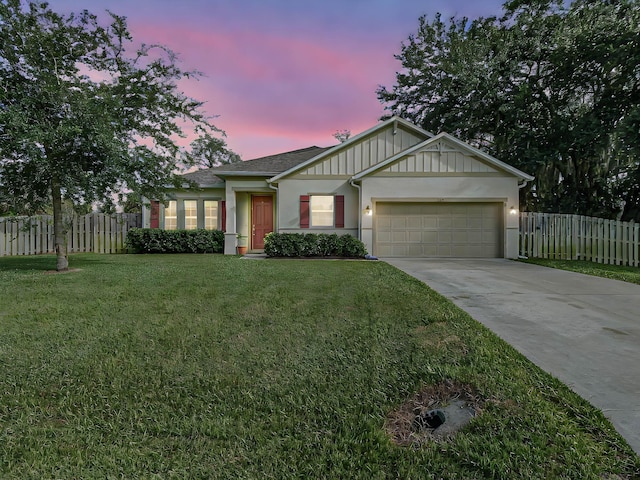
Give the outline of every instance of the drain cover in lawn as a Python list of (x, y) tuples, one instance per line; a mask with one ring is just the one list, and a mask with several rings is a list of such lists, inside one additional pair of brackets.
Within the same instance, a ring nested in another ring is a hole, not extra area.
[(415, 445), (430, 441), (443, 440), (449, 438), (470, 422), (474, 418), (480, 414), (484, 401), (477, 395), (472, 387), (450, 381), (446, 381), (440, 384), (427, 386), (397, 409), (389, 413), (385, 425), (385, 429), (395, 443), (399, 445)]

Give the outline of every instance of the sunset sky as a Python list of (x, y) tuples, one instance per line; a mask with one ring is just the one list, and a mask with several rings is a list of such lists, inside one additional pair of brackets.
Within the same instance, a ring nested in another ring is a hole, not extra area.
[(438, 11), (446, 18), (450, 16), (476, 18), (480, 16), (500, 15), (502, 0), (91, 0), (49, 0), (50, 8), (62, 14), (87, 8), (104, 19), (106, 9), (127, 17), (134, 41), (164, 44), (179, 54), (183, 68), (200, 70), (205, 75), (198, 81), (183, 85), (187, 94), (206, 102), (206, 112), (218, 116), (214, 123), (226, 132), (228, 145), (245, 160), (313, 145), (328, 146), (337, 143), (332, 135), (338, 130), (350, 130), (354, 135), (376, 124), (384, 110), (374, 94), (378, 85), (392, 86), (400, 64), (394, 57), (400, 50), (401, 43), (417, 30), (419, 17), (426, 14), (431, 20)]

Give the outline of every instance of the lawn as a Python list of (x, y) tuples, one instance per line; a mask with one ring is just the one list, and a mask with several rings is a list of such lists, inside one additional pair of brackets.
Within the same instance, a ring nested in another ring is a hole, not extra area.
[[(556, 380), (548, 376), (470, 317), (418, 281), (382, 262), (313, 260), (251, 260), (219, 255), (74, 255), (69, 266), (79, 270), (63, 274), (46, 273), (55, 263), (53, 257), (0, 258), (0, 479), (133, 478), (227, 478), (231, 479), (302, 478), (425, 479), (524, 478), (622, 479), (640, 476), (640, 461), (601, 413)], [(420, 392), (441, 385), (461, 385), (478, 398), (477, 416), (452, 438), (441, 440), (415, 433), (416, 443), (395, 444), (392, 418)]]
[(523, 261), (543, 266), (572, 271), (585, 274), (597, 276), (619, 280), (631, 283), (640, 284), (640, 268), (627, 266), (601, 264), (588, 261), (572, 260), (557, 260), (532, 258)]

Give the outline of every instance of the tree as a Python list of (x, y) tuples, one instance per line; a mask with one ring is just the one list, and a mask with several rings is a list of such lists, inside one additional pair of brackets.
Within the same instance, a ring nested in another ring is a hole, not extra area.
[(218, 138), (207, 132), (192, 142), (190, 146), (191, 148), (190, 152), (186, 152), (187, 163), (200, 166), (205, 168), (209, 168), (238, 162), (242, 160), (239, 155), (229, 149), (224, 139)]
[(521, 207), (538, 210), (615, 217), (620, 204), (615, 185), (623, 178), (612, 173), (632, 160), (619, 153), (621, 145), (638, 145), (638, 129), (628, 128), (633, 111), (640, 105), (639, 34), (640, 9), (637, 0), (606, 2), (599, 0), (576, 0), (567, 7), (560, 0), (515, 0), (505, 3), (503, 18), (451, 19), (445, 23), (438, 15), (430, 22), (422, 16), (417, 34), (410, 36), (397, 57), (403, 64), (393, 88), (379, 87), (377, 95), (391, 113), (404, 116), (435, 132), (446, 130), (499, 158), (534, 175), (537, 179), (522, 191)]
[(112, 198), (120, 191), (133, 191), (146, 197), (163, 199), (167, 186), (185, 183), (177, 176), (185, 160), (177, 143), (186, 124), (205, 134), (216, 130), (201, 108), (203, 104), (187, 96), (179, 90), (177, 81), (198, 75), (178, 67), (175, 54), (163, 46), (143, 44), (135, 48), (125, 18), (108, 12), (108, 24), (102, 26), (96, 16), (86, 11), (65, 16), (53, 12), (46, 4), (34, 1), (4, 0), (0, 5), (0, 187), (6, 195), (23, 199), (24, 205), (33, 212), (45, 205), (53, 205), (57, 270), (68, 269), (61, 205), (65, 199), (77, 205), (87, 205)]
[(351, 131), (347, 129), (343, 129), (341, 130), (337, 130), (333, 135), (333, 137), (341, 143), (343, 143), (347, 141), (351, 135)]

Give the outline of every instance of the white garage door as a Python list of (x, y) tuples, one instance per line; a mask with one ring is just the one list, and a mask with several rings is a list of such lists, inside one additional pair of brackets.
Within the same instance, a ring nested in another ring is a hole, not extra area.
[(504, 208), (501, 203), (377, 203), (375, 211), (374, 234), (374, 254), (381, 257), (429, 257), (494, 258), (503, 256), (503, 214)]

